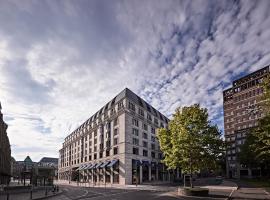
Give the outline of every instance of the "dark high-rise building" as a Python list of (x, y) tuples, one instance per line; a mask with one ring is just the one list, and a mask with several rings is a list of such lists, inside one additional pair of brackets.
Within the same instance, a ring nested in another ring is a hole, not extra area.
[(10, 146), (9, 139), (7, 135), (7, 130), (8, 126), (3, 120), (3, 115), (1, 111), (2, 107), (0, 102), (0, 185), (3, 184), (8, 184), (10, 180), (11, 172), (11, 151)]
[(260, 98), (263, 93), (263, 89), (261, 85), (263, 78), (269, 74), (269, 65), (248, 75), (234, 81), (233, 82), (233, 86), (223, 92), (224, 121), (225, 139), (229, 144), (226, 154), (227, 170), (227, 177), (233, 177), (238, 178), (248, 176), (250, 177), (255, 174), (259, 170), (253, 169), (249, 169), (245, 166), (238, 162), (237, 153), (240, 152), (240, 147), (245, 141), (246, 134), (248, 134), (251, 128), (257, 126), (259, 120), (264, 114), (262, 109), (260, 105), (261, 101)]

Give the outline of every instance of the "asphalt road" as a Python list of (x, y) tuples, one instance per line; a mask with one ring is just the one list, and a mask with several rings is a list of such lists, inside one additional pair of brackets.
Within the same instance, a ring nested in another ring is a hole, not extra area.
[(150, 190), (130, 189), (100, 188), (88, 188), (78, 187), (66, 186), (62, 186), (63, 193), (60, 195), (53, 197), (47, 199), (50, 200), (80, 200), (78, 199), (85, 200), (153, 200), (151, 199), (160, 200), (174, 200), (178, 199), (183, 200), (190, 200), (194, 199), (198, 200), (203, 199), (209, 199), (207, 198), (201, 198), (195, 197), (197, 198), (187, 197), (180, 197), (176, 195), (176, 191), (169, 191)]

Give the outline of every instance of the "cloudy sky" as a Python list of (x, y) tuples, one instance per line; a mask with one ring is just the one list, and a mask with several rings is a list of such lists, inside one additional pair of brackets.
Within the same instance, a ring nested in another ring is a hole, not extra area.
[(126, 87), (132, 90), (169, 117), (177, 107), (197, 103), (208, 108), (211, 119), (223, 129), (222, 91), (230, 86), (230, 82), (234, 79), (270, 64), (270, 0), (259, 1), (198, 0), (190, 1), (148, 0), (144, 1), (88, 0), (68, 1), (42, 0), (38, 1), (18, 0), (0, 0), (0, 98), (5, 121), (9, 125), (8, 132), (12, 149), (12, 154), (18, 161), (29, 155), (37, 162), (42, 156), (58, 156), (58, 151), (64, 138), (80, 124)]

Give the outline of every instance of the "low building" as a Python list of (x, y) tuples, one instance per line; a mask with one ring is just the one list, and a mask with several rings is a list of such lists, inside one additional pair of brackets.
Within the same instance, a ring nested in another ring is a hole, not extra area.
[(130, 90), (126, 88), (65, 138), (62, 149), (59, 152), (59, 179), (63, 180), (88, 182), (95, 184), (104, 184), (108, 183), (115, 184), (132, 184), (153, 181), (167, 181), (171, 180), (173, 175), (166, 168), (161, 161), (163, 157), (159, 144), (156, 133), (157, 128), (163, 127), (167, 127), (169, 119), (137, 95)]
[(1, 103), (0, 104), (0, 185), (2, 184), (7, 185), (5, 184), (9, 184), (11, 175), (11, 151), (9, 139), (7, 134), (7, 130), (8, 126), (4, 121), (3, 119), (3, 115), (1, 111), (2, 110)]

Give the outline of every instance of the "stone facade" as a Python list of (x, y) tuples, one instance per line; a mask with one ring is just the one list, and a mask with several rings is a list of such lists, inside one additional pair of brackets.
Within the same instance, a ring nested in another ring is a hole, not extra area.
[(169, 180), (171, 176), (160, 161), (163, 157), (159, 147), (159, 143), (156, 136), (156, 129), (160, 127), (167, 127), (168, 119), (163, 115), (131, 91), (126, 88), (96, 113), (64, 139), (63, 147), (59, 152), (59, 179), (73, 181), (87, 182), (95, 184), (106, 183), (128, 184), (137, 183), (154, 180)]
[(7, 130), (8, 126), (3, 120), (3, 116), (1, 111), (2, 107), (0, 102), (0, 185), (3, 184), (8, 184), (10, 180), (11, 172), (11, 151), (10, 146), (9, 139), (7, 135)]
[[(244, 166), (239, 163), (237, 159), (237, 154), (240, 150), (240, 147), (245, 141), (246, 134), (248, 134), (251, 128), (257, 126), (259, 119), (264, 116), (263, 110), (260, 108), (261, 100), (260, 98), (263, 93), (263, 89), (261, 86), (263, 79), (269, 72), (269, 66), (267, 66), (246, 76), (234, 81), (233, 82), (233, 87), (228, 89), (223, 92), (223, 96), (224, 104), (223, 102), (224, 112), (224, 123), (225, 139), (229, 144), (227, 151), (226, 161), (227, 163), (227, 177), (233, 177), (238, 178), (252, 175), (252, 169), (248, 169)], [(257, 174), (256, 173), (257, 169), (253, 169), (253, 175)]]

